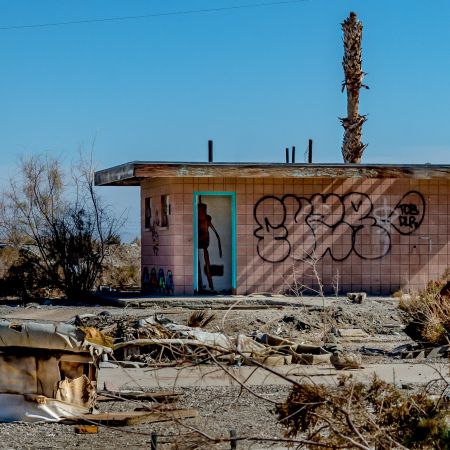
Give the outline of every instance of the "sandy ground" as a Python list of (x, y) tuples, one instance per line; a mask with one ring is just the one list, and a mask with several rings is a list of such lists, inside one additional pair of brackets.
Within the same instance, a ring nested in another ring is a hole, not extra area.
[[(97, 435), (79, 435), (74, 433), (74, 426), (55, 424), (0, 424), (0, 449), (92, 448), (150, 448), (150, 432), (157, 431), (159, 438), (158, 449), (192, 449), (196, 448), (213, 449), (230, 449), (230, 443), (215, 444), (193, 432), (194, 428), (211, 437), (228, 437), (230, 428), (236, 429), (238, 437), (265, 438), (269, 439), (283, 437), (283, 431), (272, 412), (276, 403), (286, 398), (289, 386), (269, 382), (262, 386), (257, 383), (250, 388), (258, 395), (252, 394), (234, 385), (205, 385), (197, 387), (177, 386), (177, 391), (183, 393), (178, 406), (197, 408), (200, 416), (177, 423), (166, 423), (117, 428), (102, 427)], [(401, 321), (397, 311), (397, 300), (390, 298), (370, 298), (360, 305), (354, 304), (344, 298), (331, 297), (324, 300), (315, 298), (281, 299), (270, 299), (270, 305), (265, 304), (261, 299), (247, 299), (238, 303), (240, 310), (229, 309), (229, 305), (237, 302), (232, 298), (207, 305), (216, 318), (206, 327), (211, 331), (220, 330), (230, 335), (239, 333), (248, 334), (256, 331), (274, 334), (301, 342), (320, 343), (324, 335), (334, 328), (360, 328), (367, 333), (367, 337), (346, 340), (341, 338), (339, 344), (354, 352), (363, 346), (390, 349), (401, 344), (411, 342), (402, 331)], [(64, 321), (78, 314), (97, 314), (102, 311), (107, 311), (111, 314), (133, 318), (162, 314), (179, 323), (184, 323), (191, 313), (183, 299), (155, 302), (142, 308), (120, 308), (108, 306), (0, 305), (0, 317), (10, 320), (41, 320)], [(100, 411), (132, 410), (141, 404), (128, 401), (100, 403)], [(238, 449), (248, 449), (285, 448), (279, 443), (273, 445), (267, 442), (243, 441), (238, 442)], [(415, 361), (394, 361), (384, 356), (362, 357), (365, 365), (394, 363), (398, 365), (415, 364)]]

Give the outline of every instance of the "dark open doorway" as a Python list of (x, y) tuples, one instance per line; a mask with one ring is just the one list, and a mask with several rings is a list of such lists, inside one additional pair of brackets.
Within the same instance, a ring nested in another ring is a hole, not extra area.
[(224, 192), (195, 192), (194, 197), (194, 289), (196, 293), (211, 294), (230, 294), (236, 291), (236, 250), (235, 241), (236, 229), (235, 206), (235, 194)]

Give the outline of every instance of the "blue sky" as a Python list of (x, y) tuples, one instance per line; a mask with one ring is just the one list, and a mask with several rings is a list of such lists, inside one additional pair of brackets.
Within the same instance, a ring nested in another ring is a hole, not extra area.
[[(0, 140), (2, 159), (1, 182), (13, 174), (18, 156), (45, 151), (62, 157), (68, 162), (76, 158), (80, 146), (88, 148), (95, 137), (94, 156), (100, 169), (132, 160), (203, 161), (207, 156), (207, 139), (214, 139), (216, 161), (283, 161), (285, 147), (295, 145), (301, 155), (309, 137), (314, 140), (314, 159), (318, 162), (341, 162), (342, 129), (337, 118), (345, 115), (346, 97), (340, 90), (343, 75), (341, 65), (343, 50), (340, 23), (353, 9), (364, 24), (363, 65), (370, 90), (362, 92), (360, 111), (369, 114), (362, 139), (370, 144), (362, 161), (373, 163), (450, 163), (450, 58), (450, 2), (446, 0), (429, 2), (412, 0), (309, 0), (294, 4), (124, 21), (0, 31), (1, 79), (0, 98)], [(0, 27), (121, 16), (125, 16), (260, 3), (269, 0), (66, 0), (0, 0)], [(129, 207), (128, 234), (138, 234), (138, 191), (132, 188), (101, 188), (102, 195), (119, 210)]]

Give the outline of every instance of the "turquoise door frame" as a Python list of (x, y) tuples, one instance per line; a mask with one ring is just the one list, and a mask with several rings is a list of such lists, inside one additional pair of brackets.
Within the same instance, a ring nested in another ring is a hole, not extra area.
[(236, 196), (235, 192), (211, 191), (195, 191), (193, 197), (193, 229), (194, 237), (193, 241), (194, 245), (194, 258), (193, 262), (194, 266), (194, 291), (198, 293), (198, 211), (197, 204), (199, 196), (226, 196), (231, 197), (231, 259), (232, 277), (231, 275), (233, 293), (237, 289), (236, 250)]

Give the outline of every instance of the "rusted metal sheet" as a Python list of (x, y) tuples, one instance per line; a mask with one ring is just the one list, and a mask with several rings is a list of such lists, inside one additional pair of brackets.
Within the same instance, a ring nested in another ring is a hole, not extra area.
[(360, 178), (404, 178), (427, 179), (437, 178), (446, 179), (450, 178), (450, 165), (436, 165), (426, 164), (420, 165), (340, 164), (301, 164), (279, 163), (198, 163), (134, 162), (103, 170), (95, 174), (95, 185), (139, 185), (142, 179), (150, 178), (187, 177), (212, 178), (216, 177), (227, 178)]

